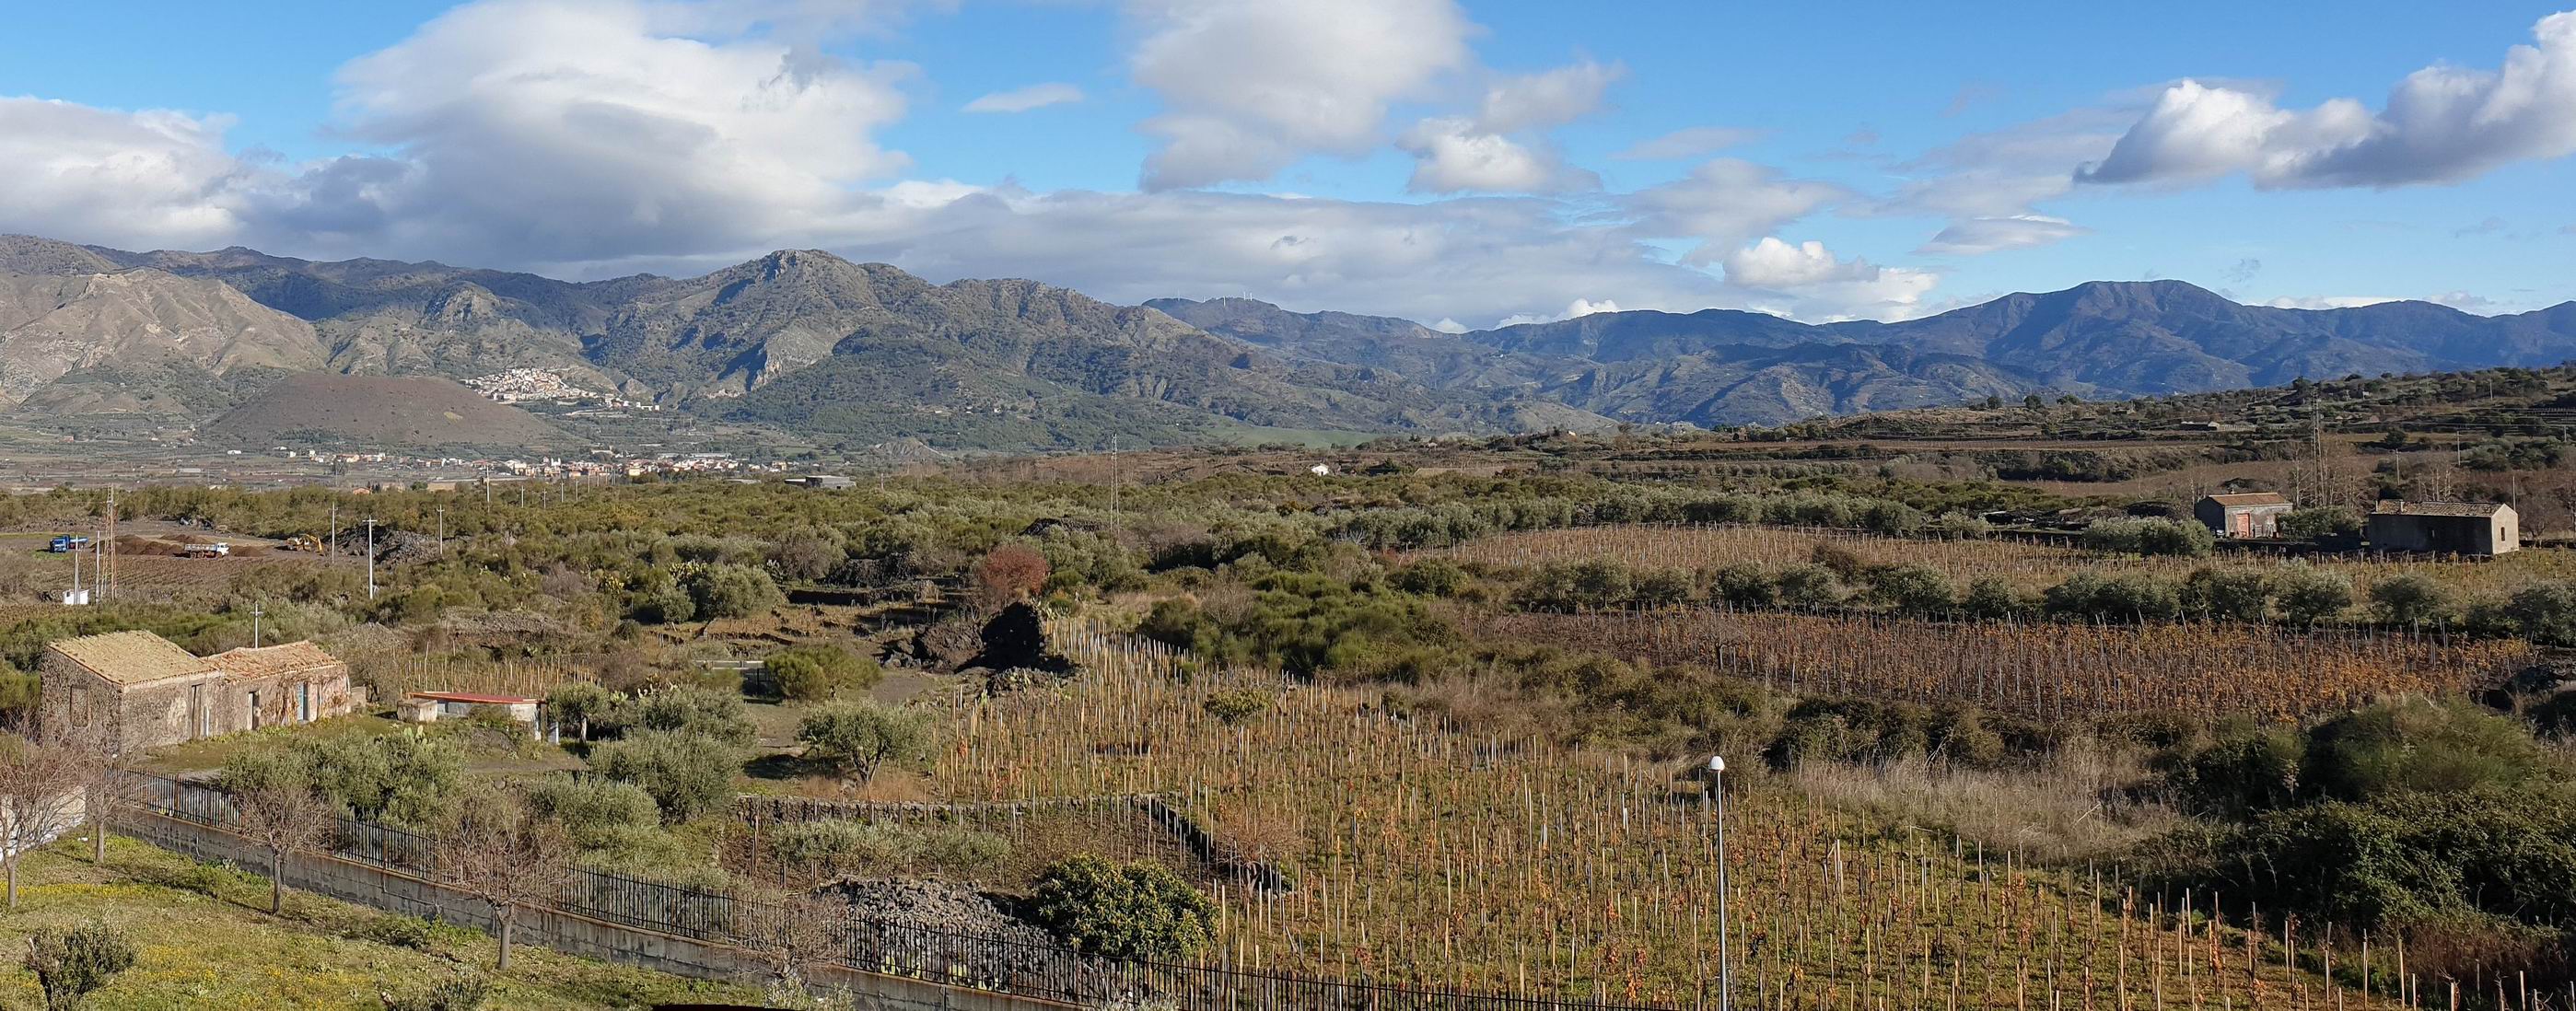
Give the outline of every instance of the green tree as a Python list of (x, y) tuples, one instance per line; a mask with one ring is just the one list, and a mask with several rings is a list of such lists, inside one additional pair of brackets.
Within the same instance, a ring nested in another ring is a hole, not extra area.
[(2185, 612), (2198, 618), (2259, 622), (2268, 619), (2271, 605), (2271, 586), (2262, 573), (2256, 570), (2201, 568), (2187, 576), (2181, 588), (2181, 600)]
[(2450, 591), (2438, 581), (2423, 573), (2407, 572), (2373, 584), (2368, 593), (2382, 620), (2391, 624), (2413, 626), (2444, 623), (2452, 614), (2456, 605)]
[(1770, 576), (1757, 565), (1747, 562), (1734, 562), (1721, 567), (1710, 573), (1708, 580), (1712, 602), (1741, 610), (1764, 610), (1778, 605), (1778, 592)]
[(594, 734), (616, 737), (636, 717), (635, 701), (590, 682), (575, 681), (566, 683), (549, 692), (544, 701), (546, 712), (554, 722), (574, 725), (579, 741), (588, 742)]
[(755, 740), (757, 728), (748, 715), (739, 693), (684, 685), (670, 687), (647, 693), (638, 701), (636, 722), (644, 729), (702, 736), (734, 746), (748, 746)]
[(1980, 576), (1971, 582), (1960, 601), (1960, 610), (1971, 617), (1983, 620), (2001, 620), (2019, 616), (2029, 609), (2021, 593), (2010, 581), (2000, 576)]
[(1107, 957), (1175, 961), (1195, 954), (1207, 947), (1215, 934), (1218, 913), (1213, 903), (1164, 865), (1143, 861), (1118, 864), (1087, 854), (1066, 859), (1048, 868), (1037, 882), (1030, 904), (1032, 920), (1078, 951)]
[(2576, 646), (2576, 584), (2554, 582), (2528, 586), (2516, 592), (2504, 606), (2503, 615), (2520, 635), (2540, 645), (2559, 647)]
[(2311, 731), (2303, 765), (2312, 791), (2327, 798), (2360, 801), (2402, 793), (2461, 792), (2487, 786), (2512, 787), (2549, 778), (2558, 768), (2521, 722), (2465, 702), (2403, 700), (2379, 704), (2332, 719)]
[(743, 617), (764, 613), (785, 603), (785, 597), (769, 574), (759, 569), (739, 564), (719, 563), (696, 570), (682, 582), (698, 618), (720, 618)]
[(1777, 598), (1782, 605), (1798, 609), (1815, 610), (1833, 606), (1841, 601), (1842, 591), (1832, 570), (1821, 564), (1805, 563), (1784, 568), (1772, 577)]
[(2283, 567), (2272, 579), (2273, 592), (2286, 619), (2294, 624), (2313, 625), (2336, 618), (2352, 606), (2354, 598), (2350, 580), (2340, 574), (2296, 563)]
[(829, 704), (807, 715), (799, 724), (797, 737), (806, 747), (806, 754), (864, 782), (869, 781), (884, 763), (914, 760), (926, 754), (931, 739), (930, 728), (924, 713), (867, 702)]
[(1892, 609), (1905, 613), (1926, 616), (1945, 614), (1955, 609), (1958, 603), (1955, 589), (1946, 574), (1937, 569), (1922, 565), (1903, 565), (1880, 570), (1871, 575), (1871, 596)]
[(2329, 505), (2295, 509), (2283, 515), (2278, 522), (2279, 532), (2289, 537), (2312, 540), (2335, 536), (2352, 536), (2362, 533), (2363, 521), (2359, 514), (2349, 507)]

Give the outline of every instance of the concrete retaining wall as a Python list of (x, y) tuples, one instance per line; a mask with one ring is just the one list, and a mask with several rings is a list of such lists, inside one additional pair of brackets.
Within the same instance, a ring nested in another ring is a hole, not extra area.
[[(755, 954), (737, 948), (613, 924), (551, 909), (527, 909), (518, 914), (514, 940), (574, 955), (699, 979), (753, 981), (767, 978), (768, 965)], [(497, 933), (497, 924), (484, 902), (427, 881), (372, 865), (313, 854), (297, 854), (286, 860), (283, 876), (288, 887), (405, 915), (422, 916)], [(1072, 1005), (981, 991), (955, 989), (907, 978), (833, 968), (822, 970), (818, 983), (850, 990), (862, 1011), (1036, 1011), (1067, 1008)], [(225, 831), (130, 807), (116, 817), (116, 831), (201, 861), (228, 862), (264, 876), (269, 867), (267, 854), (250, 841)]]

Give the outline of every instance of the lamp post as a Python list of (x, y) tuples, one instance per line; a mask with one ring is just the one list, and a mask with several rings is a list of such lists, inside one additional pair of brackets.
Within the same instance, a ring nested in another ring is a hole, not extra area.
[(369, 600), (373, 601), (377, 595), (376, 572), (376, 554), (373, 549), (373, 532), (378, 522), (372, 516), (363, 521), (366, 528), (366, 545), (368, 588)]
[(1716, 831), (1719, 937), (1720, 989), (1718, 1011), (1731, 1011), (1731, 964), (1729, 956), (1729, 935), (1727, 863), (1724, 814), (1725, 808), (1722, 780), (1725, 764), (1722, 756), (1712, 755), (1709, 760), (1710, 790), (1713, 799)]

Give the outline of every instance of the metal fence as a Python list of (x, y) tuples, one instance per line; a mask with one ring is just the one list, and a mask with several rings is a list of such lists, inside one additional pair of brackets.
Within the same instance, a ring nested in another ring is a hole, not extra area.
[[(1130, 997), (1183, 1011), (1543, 1011), (1677, 1011), (1666, 1007), (1616, 1004), (1575, 998), (1458, 992), (1217, 966), (1103, 958), (1051, 944), (1000, 936), (950, 932), (875, 918), (853, 906), (823, 928), (840, 935), (837, 962), (847, 968), (960, 988), (1089, 1005)], [(769, 950), (795, 930), (794, 919), (813, 913), (781, 903), (589, 870), (576, 870), (554, 909), (616, 925), (753, 950)], [(435, 881), (439, 878), (429, 837), (396, 827), (339, 817), (331, 855)], [(227, 831), (239, 815), (220, 790), (151, 776), (134, 803), (156, 814)]]

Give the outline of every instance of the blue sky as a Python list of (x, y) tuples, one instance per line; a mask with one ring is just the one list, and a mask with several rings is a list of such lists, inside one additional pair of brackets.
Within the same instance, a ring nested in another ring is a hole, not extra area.
[(0, 228), (110, 245), (203, 248), (238, 243), (296, 256), (430, 258), (579, 277), (702, 270), (787, 245), (892, 261), (933, 277), (1028, 275), (1119, 300), (1231, 294), (1474, 327), (1598, 308), (1744, 306), (1812, 319), (1916, 316), (1999, 294), (2101, 279), (2178, 278), (2249, 300), (2298, 305), (2421, 297), (2484, 313), (2528, 310), (2576, 297), (2576, 19), (2550, 4), (1776, 4), (1642, 0), (1613, 6), (1438, 0), (956, 0), (487, 0), (464, 4), (55, 5), (19, 12), (0, 44), (0, 161)]

